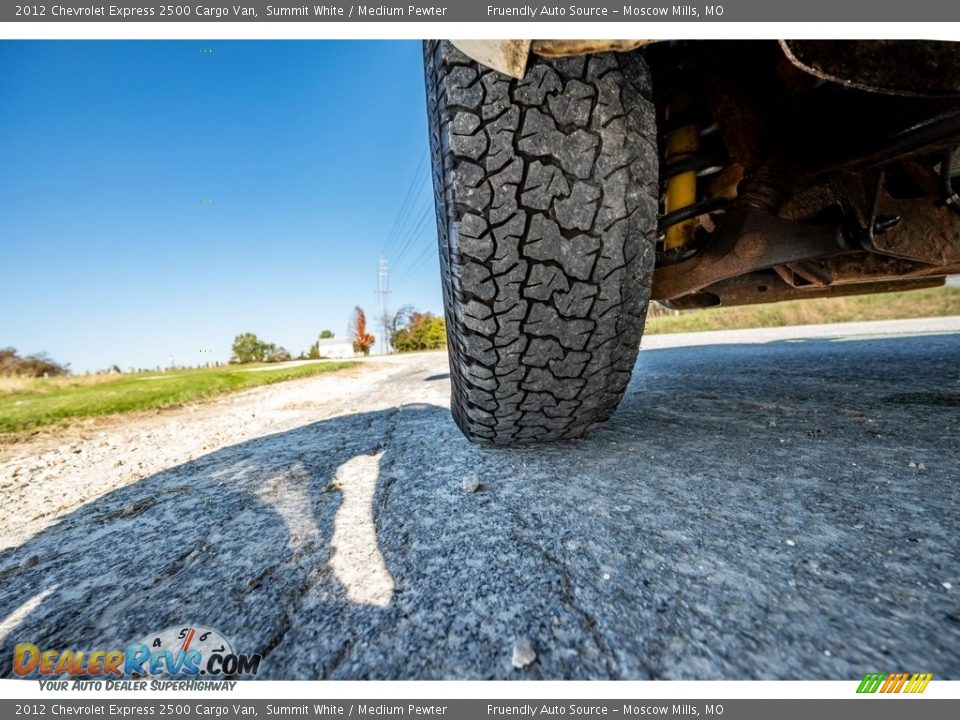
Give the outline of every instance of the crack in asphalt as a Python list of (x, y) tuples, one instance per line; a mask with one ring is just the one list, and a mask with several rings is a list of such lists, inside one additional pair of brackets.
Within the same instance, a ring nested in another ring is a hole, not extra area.
[[(615, 676), (615, 664), (611, 657), (608, 645), (599, 628), (597, 618), (592, 615), (589, 609), (581, 605), (576, 596), (573, 577), (568, 565), (551, 553), (544, 547), (538, 543), (525, 537), (522, 533), (518, 532), (513, 534), (516, 540), (538, 554), (551, 566), (555, 569), (559, 577), (562, 598), (568, 607), (579, 615), (585, 627), (589, 632), (597, 649), (601, 656), (608, 675)], [(532, 530), (531, 526), (525, 521), (522, 511), (516, 510), (514, 514), (523, 530), (528, 532)]]

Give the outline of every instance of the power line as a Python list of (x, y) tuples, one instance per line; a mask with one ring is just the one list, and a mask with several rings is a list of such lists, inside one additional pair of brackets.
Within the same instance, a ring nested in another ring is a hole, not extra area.
[(418, 220), (406, 237), (393, 263), (398, 267), (408, 253), (414, 246), (414, 241), (420, 239), (426, 223), (432, 215), (433, 205), (432, 197), (429, 197), (422, 209)]
[(429, 251), (437, 246), (432, 243), (430, 243), (415, 260), (413, 265), (407, 270), (396, 284), (394, 288), (399, 288), (406, 282), (414, 277), (416, 273), (424, 264), (428, 259), (432, 259), (432, 256), (428, 256)]
[(419, 188), (422, 192), (423, 182), (422, 174), (425, 168), (428, 155), (425, 151), (409, 184), (403, 200), (382, 248), (382, 255), (388, 256), (396, 242), (402, 227), (408, 218), (414, 199), (419, 196), (414, 192)]
[[(412, 240), (420, 231), (424, 222), (424, 217), (411, 214), (416, 202), (423, 193), (425, 174), (429, 153), (425, 151), (418, 164), (385, 240), (378, 261), (378, 293), (380, 309), (381, 351), (385, 355), (389, 350), (389, 331), (390, 323), (388, 303), (389, 289), (389, 275), (387, 258), (399, 247), (399, 260), (404, 257)], [(419, 221), (414, 221), (413, 230), (409, 235), (405, 234), (411, 223), (411, 217), (420, 217)], [(429, 207), (425, 206), (421, 214), (425, 216)]]
[(410, 213), (401, 228), (397, 234), (397, 241), (394, 245), (394, 249), (396, 253), (402, 253), (405, 246), (409, 239), (412, 230), (415, 230), (422, 222), (423, 216), (429, 212), (433, 204), (432, 194), (428, 194), (419, 206), (416, 213)]
[(421, 173), (423, 168), (425, 157), (424, 157), (411, 179), (404, 197), (385, 240), (382, 252), (385, 255), (392, 250), (398, 236), (400, 229), (406, 221), (416, 196), (416, 191), (422, 184)]
[(388, 328), (388, 306), (389, 284), (389, 277), (386, 258), (381, 255), (378, 262), (378, 294), (380, 299), (381, 319), (381, 325), (382, 329), (381, 338), (381, 353), (386, 354), (389, 347), (389, 339), (387, 338)]
[[(402, 278), (397, 283), (397, 287), (410, 278), (417, 272), (426, 260), (431, 249), (437, 247), (435, 233), (429, 231), (430, 225), (426, 224), (431, 215), (432, 207), (428, 206), (427, 211), (423, 216), (417, 226), (408, 238), (408, 242), (403, 252), (396, 262), (397, 274)], [(414, 238), (427, 240), (417, 256), (405, 266), (401, 261), (414, 246), (412, 242)]]

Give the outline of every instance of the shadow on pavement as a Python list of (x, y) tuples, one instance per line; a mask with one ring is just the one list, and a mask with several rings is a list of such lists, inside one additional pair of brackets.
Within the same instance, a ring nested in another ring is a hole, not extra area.
[[(114, 649), (167, 626), (191, 623), (221, 630), (241, 651), (268, 654), (288, 633), (299, 605), (308, 601), (316, 614), (318, 631), (351, 601), (330, 565), (335, 556), (335, 517), (349, 494), (338, 471), (360, 459), (374, 459), (369, 477), (373, 491), (378, 478), (376, 460), (383, 456), (386, 430), (400, 409), (332, 419), (232, 446), (159, 473), (97, 499), (64, 517), (20, 547), (0, 553), (0, 618), (19, 618), (0, 648), (0, 676), (12, 676), (12, 645), (29, 641), (48, 648)], [(350, 536), (368, 531), (374, 540), (370, 505), (364, 517), (349, 519), (340, 544), (350, 545)], [(405, 412), (439, 415), (445, 411), (427, 406), (407, 406)], [(341, 564), (365, 565), (372, 557), (341, 557)], [(375, 541), (370, 548), (345, 548), (344, 552), (378, 552)], [(314, 678), (326, 675), (323, 662), (315, 668)], [(335, 652), (326, 661), (336, 663)]]
[[(644, 350), (623, 405), (609, 425), (582, 441), (556, 446), (494, 451), (469, 445), (442, 408), (423, 404), (339, 417), (225, 448), (93, 500), (14, 549), (0, 553), (0, 615), (11, 629), (0, 646), (0, 675), (10, 676), (13, 644), (26, 641), (50, 648), (111, 649), (168, 626), (190, 623), (218, 629), (242, 652), (263, 653), (262, 676), (277, 679), (356, 678), (782, 678), (859, 679), (866, 671), (931, 671), (939, 678), (960, 676), (960, 611), (957, 603), (960, 440), (958, 336), (849, 342), (817, 341)], [(519, 634), (531, 638), (539, 657), (523, 671), (510, 667), (511, 644)], [(467, 494), (459, 483), (469, 473), (479, 474), (484, 491)]]

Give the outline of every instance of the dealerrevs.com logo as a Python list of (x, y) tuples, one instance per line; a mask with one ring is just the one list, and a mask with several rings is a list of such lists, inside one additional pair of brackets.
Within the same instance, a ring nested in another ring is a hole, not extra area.
[(242, 676), (254, 676), (258, 672), (261, 659), (260, 654), (239, 654), (234, 651), (230, 642), (217, 631), (197, 626), (179, 626), (152, 633), (122, 649), (73, 650), (43, 649), (32, 643), (18, 643), (14, 649), (13, 672), (20, 677), (54, 677), (65, 675), (74, 678), (134, 678), (156, 676), (197, 679), (201, 677), (213, 679)]

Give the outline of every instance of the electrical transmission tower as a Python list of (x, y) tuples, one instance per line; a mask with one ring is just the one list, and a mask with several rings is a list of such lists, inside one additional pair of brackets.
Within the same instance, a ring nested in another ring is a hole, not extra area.
[(381, 353), (386, 355), (389, 351), (390, 345), (388, 334), (389, 330), (388, 297), (389, 293), (389, 277), (386, 258), (381, 254), (378, 263), (378, 294), (380, 302), (381, 320), (381, 335), (380, 339)]

